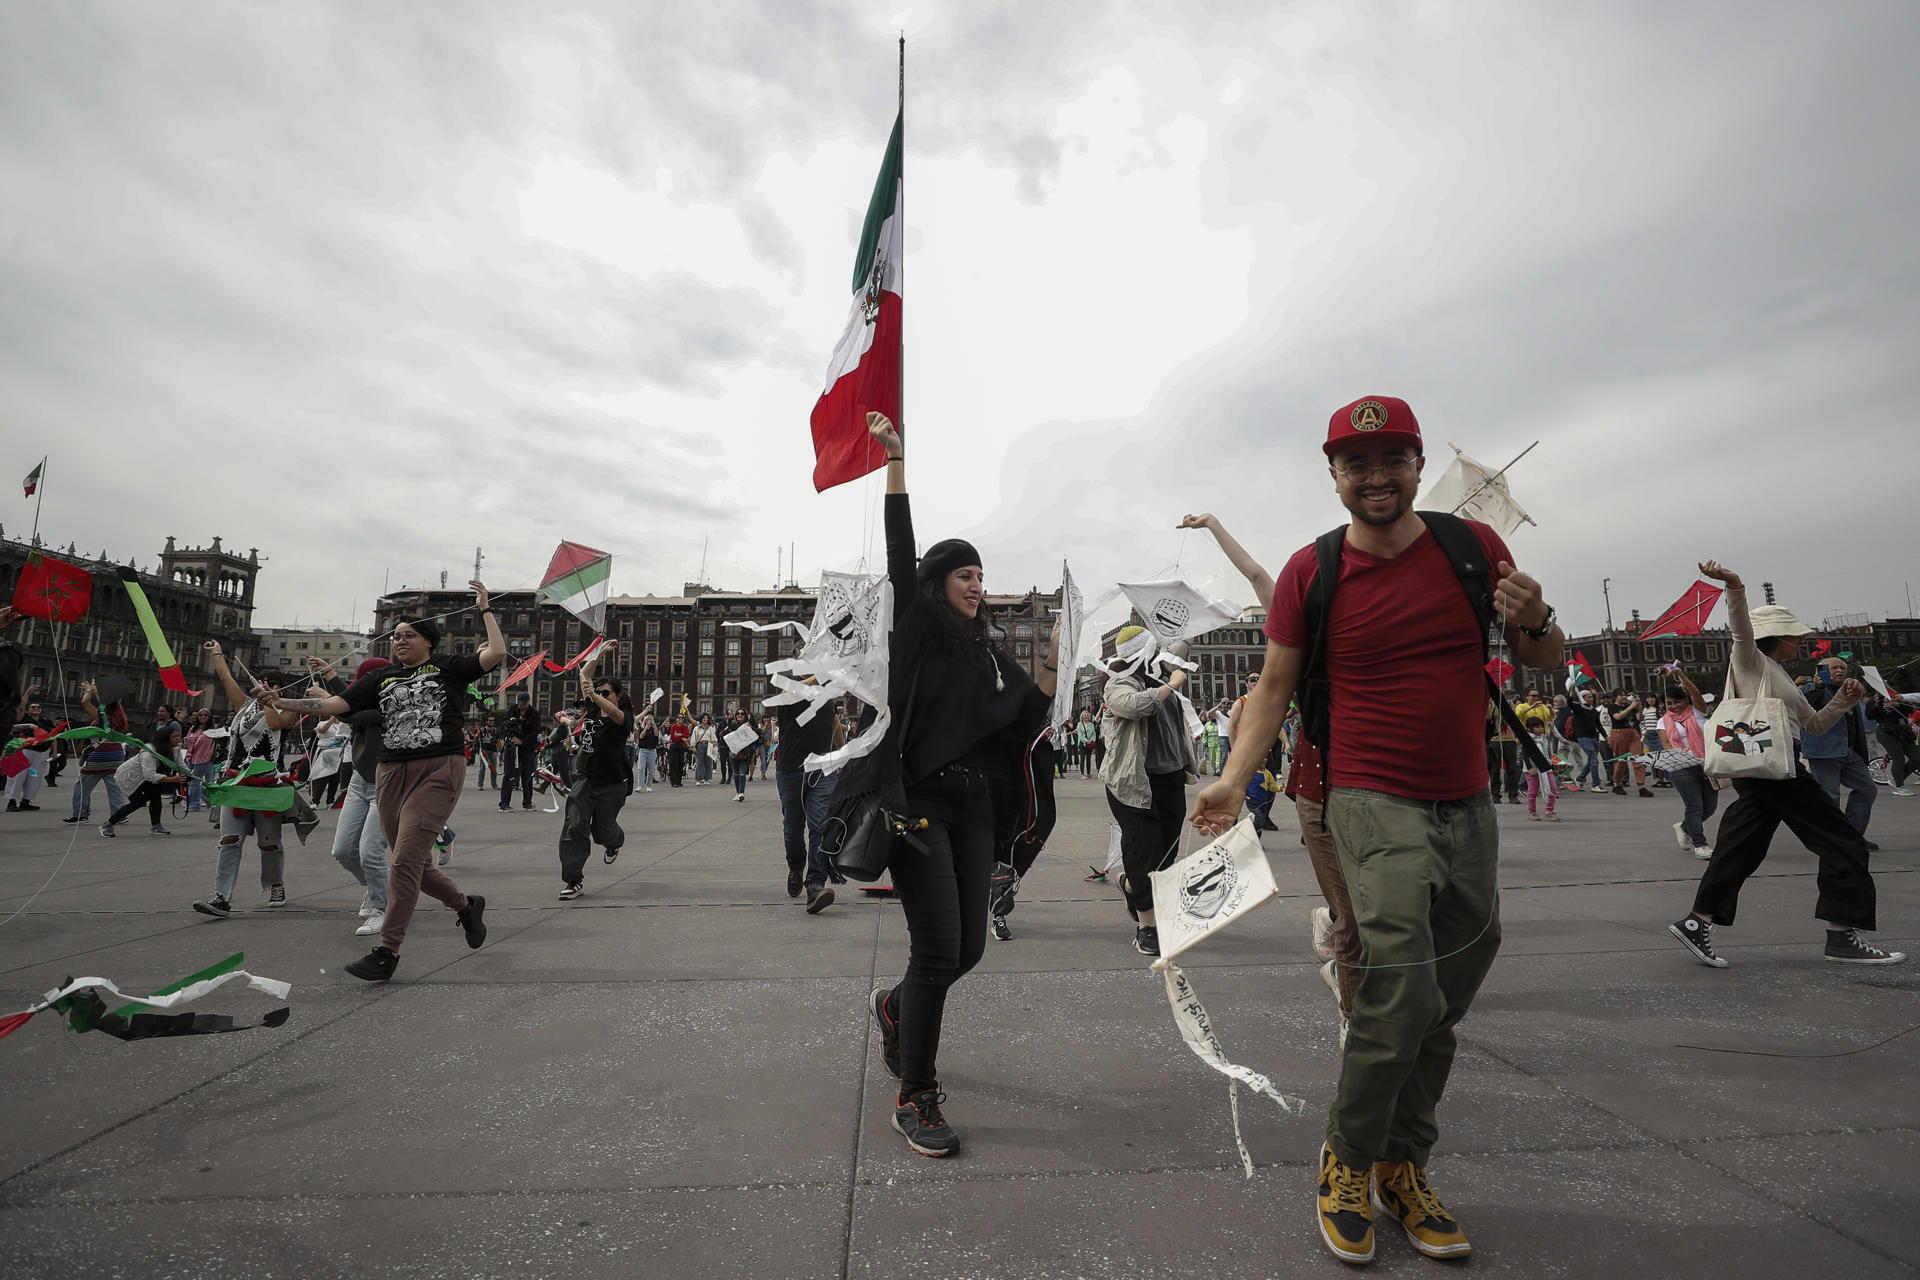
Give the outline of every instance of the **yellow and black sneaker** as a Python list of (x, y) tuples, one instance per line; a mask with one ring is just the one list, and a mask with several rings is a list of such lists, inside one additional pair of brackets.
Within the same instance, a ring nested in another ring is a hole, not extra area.
[(1424, 1169), (1409, 1161), (1393, 1162), (1383, 1161), (1374, 1165), (1372, 1203), (1383, 1213), (1398, 1219), (1413, 1247), (1427, 1256), (1438, 1258), (1455, 1258), (1470, 1255), (1471, 1247), (1463, 1231), (1431, 1189)]
[(1318, 1212), (1321, 1234), (1329, 1250), (1342, 1261), (1353, 1263), (1370, 1262), (1374, 1256), (1374, 1234), (1369, 1198), (1370, 1169), (1342, 1164), (1327, 1145), (1322, 1145), (1318, 1191)]

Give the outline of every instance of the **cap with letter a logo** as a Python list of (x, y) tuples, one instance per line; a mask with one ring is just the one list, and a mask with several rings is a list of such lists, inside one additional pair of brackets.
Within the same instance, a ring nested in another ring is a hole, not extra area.
[(1378, 443), (1408, 445), (1418, 452), (1424, 450), (1418, 423), (1409, 406), (1401, 399), (1382, 396), (1369, 396), (1353, 402), (1335, 411), (1330, 420), (1324, 451), (1329, 458), (1345, 447)]

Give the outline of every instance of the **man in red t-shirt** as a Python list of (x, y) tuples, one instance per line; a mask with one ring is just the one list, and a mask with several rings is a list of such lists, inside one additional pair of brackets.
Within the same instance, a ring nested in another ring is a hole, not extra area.
[[(1474, 611), (1445, 553), (1412, 506), (1425, 460), (1417, 420), (1402, 400), (1369, 396), (1335, 412), (1324, 448), (1341, 502), (1351, 515), (1325, 628), (1327, 678), (1331, 690), (1324, 808), (1364, 950), (1367, 971), (1353, 998), (1348, 1036), (1320, 1163), (1319, 1218), (1324, 1243), (1345, 1262), (1365, 1262), (1373, 1256), (1372, 1204), (1398, 1218), (1413, 1246), (1432, 1257), (1464, 1257), (1471, 1246), (1427, 1182), (1425, 1167), (1438, 1134), (1434, 1114), (1455, 1054), (1454, 1032), (1498, 951), (1497, 825), (1486, 789), (1484, 643)], [(1191, 820), (1212, 832), (1236, 821), (1244, 789), (1272, 745), (1302, 677), (1309, 639), (1303, 601), (1318, 569), (1311, 544), (1290, 558), (1274, 588), (1262, 681), (1242, 709), (1234, 748), (1220, 778), (1198, 795)], [(1494, 603), (1520, 662), (1533, 669), (1560, 669), (1563, 639), (1534, 579), (1513, 569), (1510, 552), (1492, 528), (1468, 522), (1495, 571)]]

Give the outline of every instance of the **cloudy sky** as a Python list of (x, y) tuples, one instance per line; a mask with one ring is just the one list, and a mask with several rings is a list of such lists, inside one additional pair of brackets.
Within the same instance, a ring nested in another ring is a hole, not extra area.
[[(43, 534), (149, 563), (165, 537), (263, 549), (258, 623), (365, 622), (380, 587), (467, 577), (478, 544), (495, 588), (531, 585), (563, 536), (615, 552), (617, 592), (672, 592), (699, 571), (728, 588), (773, 585), (777, 548), (796, 542), (801, 580), (878, 555), (877, 482), (814, 495), (807, 418), (843, 320), (857, 233), (895, 108), (895, 32), (908, 36), (906, 325), (911, 483), (922, 541), (963, 533), (982, 547), (991, 590), (1057, 585), (1063, 555), (1089, 587), (1168, 569), (1238, 600), (1248, 594), (1206, 536), (1172, 531), (1183, 511), (1213, 510), (1271, 565), (1342, 518), (1318, 452), (1331, 409), (1366, 393), (1404, 396), (1421, 416), (1436, 477), (1452, 443), (1495, 463), (1538, 441), (1512, 482), (1539, 522), (1510, 540), (1574, 630), (1597, 629), (1610, 577), (1615, 621), (1663, 607), (1716, 555), (1814, 621), (1836, 612), (1902, 613), (1919, 541), (1920, 249), (1915, 234), (1918, 11), (1910, 3), (1611, 5), (1220, 2), (1205, 5), (734, 3), (124, 3), (5, 6), (0, 69), (0, 440), (18, 475), (51, 453)], [(33, 518), (16, 496), (0, 512), (9, 537)]]

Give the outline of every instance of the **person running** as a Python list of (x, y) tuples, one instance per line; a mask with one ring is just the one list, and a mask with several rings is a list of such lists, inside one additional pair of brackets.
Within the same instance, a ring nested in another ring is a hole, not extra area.
[[(1876, 929), (1876, 893), (1865, 840), (1828, 796), (1796, 753), (1794, 775), (1785, 779), (1735, 778), (1736, 797), (1721, 820), (1718, 836), (1695, 895), (1692, 912), (1669, 925), (1669, 931), (1701, 964), (1725, 969), (1729, 962), (1715, 951), (1712, 929), (1733, 926), (1741, 887), (1764, 860), (1782, 822), (1819, 861), (1815, 914), (1826, 926), (1825, 960), (1835, 963), (1884, 966), (1904, 962), (1905, 953), (1882, 950), (1861, 936)], [(1790, 724), (1772, 727), (1797, 741), (1800, 732), (1819, 735), (1833, 728), (1865, 695), (1860, 681), (1846, 678), (1823, 708), (1814, 710), (1781, 664), (1798, 659), (1803, 638), (1812, 631), (1786, 608), (1769, 604), (1749, 611), (1741, 576), (1712, 560), (1699, 565), (1702, 576), (1723, 583), (1732, 647), (1726, 696), (1730, 699), (1779, 698)]]
[(937, 1058), (948, 991), (984, 954), (995, 827), (988, 773), (1016, 773), (1022, 762), (1007, 749), (1023, 732), (1029, 739), (1045, 728), (1058, 667), (1058, 641), (1038, 683), (993, 644), (983, 612), (984, 574), (981, 555), (963, 539), (935, 542), (917, 562), (901, 438), (884, 414), (868, 413), (869, 432), (888, 457), (885, 509), (887, 568), (894, 595), (887, 698), (893, 721), (878, 747), (843, 770), (835, 811), (876, 792), (924, 826), (899, 845), (889, 870), (908, 927), (909, 951), (905, 975), (896, 986), (875, 988), (868, 1003), (879, 1030), (882, 1064), (900, 1080), (890, 1121), (913, 1151), (935, 1158), (958, 1152), (959, 1138), (943, 1116)]
[(454, 911), (470, 948), (480, 948), (486, 937), (483, 896), (466, 894), (433, 863), (433, 845), (464, 790), (463, 723), (470, 684), (505, 660), (507, 648), (484, 585), (473, 579), (476, 606), (485, 625), (486, 641), (476, 654), (435, 657), (442, 633), (436, 623), (427, 619), (401, 621), (391, 634), (395, 666), (371, 671), (339, 695), (291, 700), (267, 694), (268, 704), (291, 712), (340, 716), (377, 709), (382, 717), (376, 791), (381, 827), (391, 853), (388, 904), (378, 945), (366, 956), (345, 966), (350, 976), (380, 983), (391, 979), (419, 896), (423, 891)]
[(147, 748), (133, 753), (119, 766), (115, 776), (126, 796), (125, 802), (114, 811), (100, 829), (102, 837), (115, 837), (115, 827), (143, 807), (148, 809), (151, 835), (167, 836), (172, 833), (162, 825), (162, 806), (168, 796), (178, 790), (187, 774), (179, 750), (181, 736), (179, 722), (170, 720), (152, 736)]
[[(228, 727), (227, 750), (221, 776), (234, 780), (258, 762), (268, 764), (270, 771), (244, 780), (254, 786), (292, 785), (289, 756), (300, 717), (271, 704), (285, 677), (272, 670), (261, 675), (255, 697), (244, 692), (228, 667), (220, 642), (208, 639), (203, 645), (225, 694), (235, 710)], [(282, 812), (241, 808), (229, 805), (218, 808), (220, 833), (214, 895), (191, 904), (194, 911), (218, 918), (230, 917), (246, 840), (252, 835), (259, 855), (261, 882), (270, 909), (285, 906), (283, 826)]]
[[(1172, 864), (1177, 854), (1182, 821), (1186, 811), (1185, 786), (1199, 780), (1199, 769), (1178, 695), (1189, 673), (1177, 668), (1164, 680), (1144, 666), (1112, 675), (1106, 684), (1102, 732), (1110, 746), (1100, 774), (1111, 814), (1120, 830), (1123, 873), (1120, 885), (1126, 910), (1135, 923), (1132, 947), (1143, 955), (1160, 955), (1150, 874)], [(1116, 664), (1125, 660), (1151, 642), (1144, 628), (1136, 625), (1123, 628), (1116, 634)]]
[(749, 712), (743, 708), (736, 712), (733, 725), (728, 729), (729, 735), (745, 729), (753, 733), (753, 737), (736, 751), (731, 745), (723, 744), (725, 753), (732, 761), (732, 777), (736, 793), (736, 802), (744, 803), (746, 784), (752, 773), (752, 763), (760, 751), (760, 733), (753, 725)]
[[(1370, 396), (1334, 412), (1324, 447), (1336, 491), (1351, 517), (1340, 538), (1337, 578), (1318, 583), (1318, 545), (1309, 545), (1288, 559), (1272, 598), (1262, 681), (1243, 707), (1224, 775), (1199, 793), (1191, 817), (1204, 831), (1225, 831), (1239, 816), (1244, 788), (1265, 761), (1298, 688), (1307, 714), (1301, 742), (1320, 739), (1319, 708), (1325, 708), (1326, 815), (1369, 968), (1354, 995), (1350, 1028), (1319, 1162), (1318, 1221), (1325, 1246), (1343, 1261), (1366, 1262), (1374, 1256), (1374, 1207), (1398, 1220), (1414, 1248), (1432, 1257), (1463, 1257), (1471, 1250), (1465, 1233), (1431, 1188), (1426, 1169), (1439, 1133), (1435, 1116), (1455, 1055), (1455, 1032), (1499, 950), (1498, 824), (1490, 801), (1484, 744), (1488, 615), (1495, 615), (1520, 664), (1545, 671), (1561, 667), (1564, 640), (1535, 579), (1514, 569), (1503, 539), (1485, 524), (1444, 517), (1446, 534), (1463, 533), (1491, 598), (1470, 598), (1440, 537), (1413, 506), (1424, 462), (1418, 423), (1404, 401)], [(1402, 747), (1407, 724), (1421, 725), (1427, 741), (1423, 768), (1409, 775)], [(1303, 686), (1311, 645), (1315, 661), (1313, 683)]]
[[(836, 900), (830, 881), (843, 882), (820, 848), (840, 775), (807, 770), (806, 759), (840, 748), (845, 743), (841, 723), (832, 706), (820, 707), (810, 720), (802, 724), (800, 718), (807, 708), (801, 703), (787, 703), (776, 707), (775, 783), (782, 810), (782, 833), (787, 872), (786, 887), (789, 898), (798, 898), (804, 889), (808, 914), (817, 914)], [(816, 683), (810, 675), (802, 683)]]
[(579, 897), (584, 891), (584, 870), (595, 841), (603, 847), (605, 864), (614, 864), (624, 843), (624, 832), (616, 820), (634, 783), (625, 748), (633, 726), (633, 706), (619, 681), (594, 679), (599, 660), (612, 646), (608, 644), (580, 667), (581, 691), (587, 706), (580, 721), (575, 775), (567, 796), (565, 821), (558, 846), (563, 888), (558, 898), (564, 901)]

